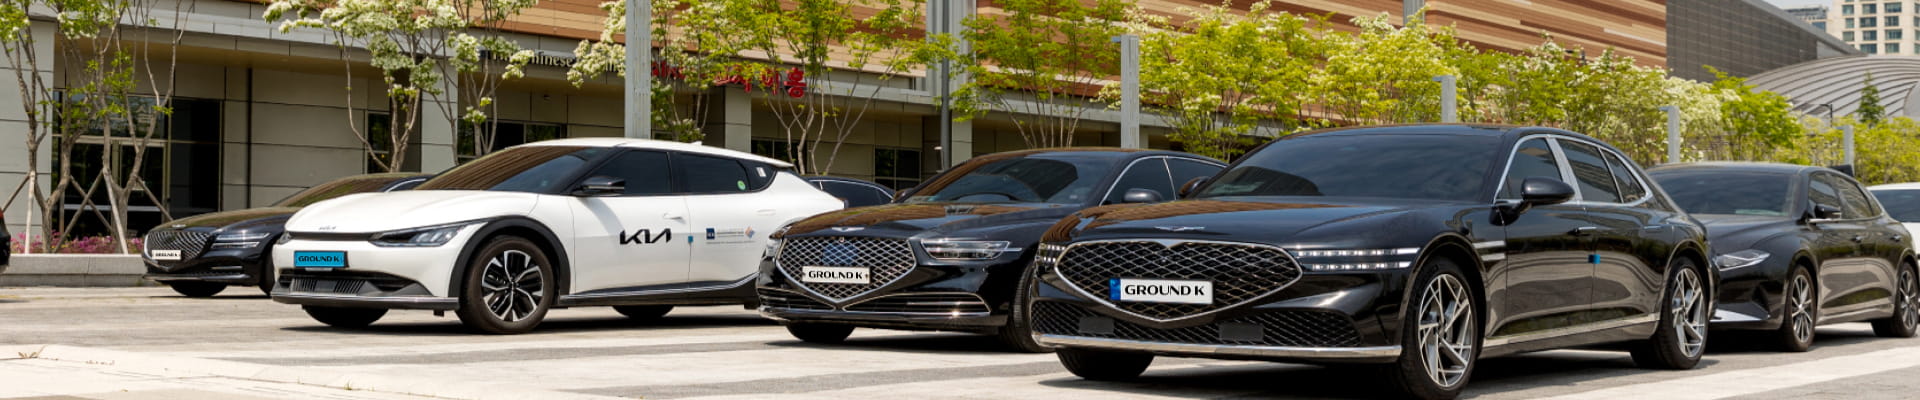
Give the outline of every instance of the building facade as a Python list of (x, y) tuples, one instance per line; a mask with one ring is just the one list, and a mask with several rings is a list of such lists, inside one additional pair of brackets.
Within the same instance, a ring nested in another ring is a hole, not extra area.
[(1865, 54), (1910, 55), (1920, 54), (1920, 36), (1920, 14), (1920, 2), (1909, 0), (1888, 1), (1882, 0), (1835, 0), (1835, 5), (1829, 9), (1828, 32), (1855, 47)]
[(1669, 65), (1674, 76), (1709, 82), (1716, 77), (1706, 67), (1710, 66), (1733, 76), (1747, 77), (1777, 68), (1823, 58), (1859, 53), (1842, 42), (1763, 0), (1672, 0), (1667, 2), (1669, 15), (1667, 30), (1670, 56)]
[(1812, 26), (1817, 30), (1824, 32), (1828, 30), (1828, 22), (1829, 7), (1822, 5), (1815, 5), (1782, 9), (1788, 14), (1805, 22)]

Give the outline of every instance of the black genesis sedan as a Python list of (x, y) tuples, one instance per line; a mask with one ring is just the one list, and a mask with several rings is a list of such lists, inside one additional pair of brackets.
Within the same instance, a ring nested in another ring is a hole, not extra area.
[(952, 168), (903, 194), (902, 200), (890, 205), (847, 209), (801, 220), (772, 235), (773, 243), (758, 279), (762, 314), (782, 322), (796, 338), (811, 342), (839, 342), (856, 327), (959, 331), (996, 334), (1011, 348), (1022, 351), (1042, 351), (1020, 319), (1008, 318), (1024, 312), (1012, 298), (1042, 232), (1065, 216), (1088, 207), (1124, 203), (1153, 203), (1174, 198), (1177, 184), (1216, 173), (1224, 167), (1219, 161), (1186, 153), (1095, 148), (1072, 148), (1008, 152), (977, 157)]
[(891, 203), (896, 194), (894, 190), (874, 182), (850, 178), (825, 176), (813, 176), (803, 178), (807, 183), (843, 201), (847, 208), (864, 207)]
[(1873, 197), (1853, 179), (1828, 168), (1781, 164), (1747, 163), (1668, 164), (1648, 171), (1681, 208), (1705, 224), (1721, 277), (1718, 305), (1712, 324), (1713, 328), (1770, 331), (1770, 339), (1783, 351), (1808, 351), (1817, 325), (1871, 320), (1879, 336), (1913, 337), (1920, 315), (1914, 300), (1920, 293), (1914, 286), (1914, 254), (1905, 227), (1885, 213)]
[(270, 266), (270, 249), (290, 216), (307, 205), (349, 194), (406, 190), (418, 185), (432, 176), (407, 173), (388, 173), (353, 176), (332, 181), (304, 190), (267, 207), (204, 214), (168, 222), (148, 232), (144, 239), (147, 279), (167, 285), (180, 294), (191, 297), (212, 297), (231, 285), (255, 286), (270, 295), (274, 284)]
[(1181, 201), (1154, 205), (1090, 209), (1061, 221), (1044, 235), (1030, 280), (1031, 323), (1040, 344), (1058, 347), (1058, 357), (1072, 373), (1093, 380), (1124, 380), (1141, 375), (1156, 355), (1327, 363), (1380, 364), (1382, 376), (1407, 395), (1422, 398), (1457, 397), (1482, 357), (1605, 343), (1631, 343), (1635, 362), (1650, 368), (1686, 369), (1695, 366), (1704, 350), (1715, 275), (1708, 262), (1704, 228), (1676, 208), (1619, 150), (1592, 138), (1558, 129), (1463, 125), (1410, 125), (1316, 131), (1283, 137), (1245, 156)]

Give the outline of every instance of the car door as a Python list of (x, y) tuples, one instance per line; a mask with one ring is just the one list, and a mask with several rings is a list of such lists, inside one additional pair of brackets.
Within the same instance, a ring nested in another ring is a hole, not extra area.
[(776, 220), (782, 214), (780, 201), (762, 190), (777, 176), (777, 171), (757, 163), (744, 163), (732, 158), (682, 153), (675, 156), (675, 171), (686, 199), (692, 224), (692, 257), (688, 274), (689, 286), (698, 288), (731, 285), (756, 274), (765, 247), (765, 238), (784, 222)]
[[(1584, 207), (1580, 206), (1576, 195), (1576, 201), (1560, 204), (1534, 206), (1504, 224), (1505, 242), (1481, 244), (1488, 247), (1504, 247), (1507, 265), (1505, 269), (1506, 288), (1501, 295), (1503, 318), (1499, 318), (1491, 332), (1492, 337), (1513, 337), (1566, 327), (1574, 323), (1573, 317), (1589, 307), (1593, 266), (1588, 262), (1591, 241), (1589, 237), (1575, 234), (1581, 229), (1593, 226)], [(1535, 177), (1557, 179), (1572, 185), (1571, 174), (1557, 148), (1547, 137), (1537, 136), (1522, 140), (1511, 155), (1504, 181), (1496, 199), (1505, 202), (1517, 202), (1520, 198), (1519, 187), (1525, 179)]]
[(1651, 196), (1621, 158), (1601, 146), (1580, 139), (1558, 139), (1574, 178), (1590, 223), (1584, 233), (1593, 248), (1589, 262), (1594, 270), (1590, 280), (1590, 311), (1582, 313), (1571, 322), (1578, 324), (1601, 322), (1628, 317), (1656, 314), (1666, 275), (1650, 267), (1651, 257), (1664, 262), (1665, 256), (1651, 246), (1641, 246), (1647, 233), (1659, 234), (1665, 229), (1655, 222), (1655, 211), (1645, 207)]
[(1845, 257), (1837, 257), (1822, 270), (1817, 280), (1822, 288), (1823, 308), (1822, 317), (1842, 317), (1889, 304), (1897, 277), (1895, 266), (1879, 253), (1878, 242), (1887, 240), (1880, 231), (1874, 228), (1882, 213), (1863, 190), (1853, 180), (1834, 173), (1822, 171), (1813, 173), (1812, 186), (1815, 192), (1831, 189), (1841, 203), (1842, 217), (1833, 220), (1817, 222), (1824, 235), (1833, 235), (1827, 241), (1834, 244), (1836, 253), (1846, 251)]
[(575, 253), (571, 258), (572, 292), (577, 295), (596, 291), (622, 292), (678, 289), (687, 283), (690, 251), (687, 201), (674, 193), (670, 153), (648, 150), (630, 150), (614, 156), (585, 176), (592, 177), (605, 176), (624, 180), (625, 188), (621, 196), (575, 197), (573, 205)]

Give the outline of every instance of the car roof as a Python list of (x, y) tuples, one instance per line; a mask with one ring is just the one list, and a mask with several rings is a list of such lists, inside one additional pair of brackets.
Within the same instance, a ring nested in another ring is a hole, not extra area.
[(1347, 136), (1404, 134), (1449, 135), (1499, 136), (1527, 127), (1493, 124), (1401, 124), (1399, 125), (1375, 125), (1326, 129), (1300, 133), (1295, 136)]
[(1212, 158), (1189, 153), (1165, 150), (1145, 149), (1133, 149), (1113, 147), (1061, 147), (1008, 151), (989, 154), (976, 157), (968, 162), (976, 160), (987, 161), (1008, 158), (1033, 156), (1037, 155), (1079, 157), (1088, 158), (1124, 159), (1157, 156), (1169, 156), (1209, 161), (1223, 165), (1227, 163)]
[(1868, 191), (1877, 190), (1909, 190), (1920, 189), (1920, 183), (1897, 183), (1877, 185), (1868, 187)]
[(543, 141), (522, 145), (523, 146), (570, 146), (593, 147), (617, 147), (674, 151), (749, 160), (784, 168), (792, 167), (792, 163), (749, 153), (698, 144), (648, 139), (622, 138), (569, 138)]
[(1798, 174), (1816, 170), (1830, 170), (1826, 168), (1793, 164), (1761, 162), (1739, 162), (1718, 161), (1714, 162), (1701, 162), (1666, 164), (1647, 169), (1649, 173), (1665, 171), (1702, 171), (1706, 170), (1746, 172), (1762, 172), (1784, 174)]

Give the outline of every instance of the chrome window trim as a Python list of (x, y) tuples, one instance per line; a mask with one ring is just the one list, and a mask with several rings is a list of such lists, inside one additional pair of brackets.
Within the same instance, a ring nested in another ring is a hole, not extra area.
[[(1809, 187), (1809, 192), (1812, 179), (1817, 177), (1822, 174), (1831, 175), (1842, 179), (1841, 182), (1846, 183), (1866, 194), (1866, 200), (1881, 212), (1877, 215), (1865, 217), (1849, 217), (1837, 219), (1825, 220), (1820, 220), (1820, 222), (1852, 222), (1874, 220), (1887, 215), (1885, 208), (1877, 199), (1873, 192), (1860, 184), (1857, 180), (1838, 173), (1827, 171), (1815, 171), (1810, 174)], [(1844, 199), (1842, 199), (1842, 207), (1844, 207)]]
[(1053, 347), (1064, 346), (1184, 354), (1223, 355), (1290, 358), (1331, 359), (1370, 359), (1399, 357), (1403, 351), (1401, 346), (1355, 347), (1293, 347), (1271, 346), (1214, 345), (1184, 344), (1046, 334), (1034, 333), (1033, 338), (1042, 345)]
[(1060, 270), (1066, 255), (1071, 254), (1075, 248), (1089, 244), (1116, 243), (1155, 243), (1169, 249), (1176, 245), (1187, 244), (1208, 244), (1272, 249), (1279, 252), (1300, 271), (1293, 279), (1270, 290), (1237, 303), (1226, 305), (1207, 311), (1170, 319), (1160, 319), (1134, 313), (1110, 302), (1106, 299), (1090, 294), (1073, 282), (1064, 282), (1068, 288), (1083, 299), (1091, 301), (1106, 308), (1140, 318), (1161, 323), (1181, 321), (1205, 316), (1251, 304), (1289, 288), (1307, 275), (1305, 267), (1284, 247), (1252, 243), (1204, 240), (1166, 239), (1105, 239), (1071, 243), (1060, 254), (1060, 261), (1053, 264), (1052, 269), (1054, 274), (1065, 280), (1065, 275)]
[(1166, 155), (1154, 155), (1139, 158), (1132, 161), (1115, 176), (1104, 195), (1098, 198), (1098, 203), (1104, 205), (1118, 187), (1119, 181), (1138, 163), (1151, 159), (1160, 161), (1167, 174), (1168, 181), (1172, 183), (1171, 186), (1174, 193), (1169, 193), (1171, 197), (1162, 201), (1171, 201), (1177, 199), (1180, 187), (1185, 182), (1175, 182), (1172, 175), (1171, 166), (1167, 161), (1176, 159), (1192, 161), (1215, 166), (1221, 168), (1223, 173), (1227, 165), (1206, 160)]
[[(1494, 201), (1519, 199), (1503, 199), (1500, 194), (1507, 186), (1506, 176), (1511, 172), (1511, 166), (1520, 146), (1529, 140), (1538, 138), (1548, 141), (1562, 174), (1561, 179), (1563, 183), (1568, 183), (1576, 191), (1574, 200), (1561, 204), (1576, 205), (1602, 205), (1639, 206), (1651, 201), (1654, 197), (1654, 193), (1643, 170), (1629, 158), (1601, 144), (1587, 141), (1556, 133), (1537, 133), (1520, 137), (1507, 149), (1508, 159), (1500, 174), (1495, 177), (1499, 183), (1493, 192)], [(1593, 146), (1605, 153), (1619, 157), (1623, 165), (1627, 166), (1631, 175), (1642, 189), (1642, 196), (1634, 201), (1625, 203), (1606, 203), (1585, 201), (1577, 182), (1573, 180), (1570, 166), (1557, 140), (1572, 140)]]

